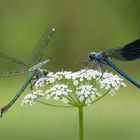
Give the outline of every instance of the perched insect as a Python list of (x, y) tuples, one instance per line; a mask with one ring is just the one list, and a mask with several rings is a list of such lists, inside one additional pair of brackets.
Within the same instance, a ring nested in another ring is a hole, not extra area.
[(28, 77), (24, 84), (21, 87), (17, 93), (11, 101), (6, 105), (2, 108), (0, 109), (0, 113), (1, 118), (4, 112), (5, 113), (15, 102), (24, 91), (29, 84), (30, 84), (30, 88), (32, 89), (37, 80), (41, 77), (47, 76), (48, 72), (49, 71), (41, 69), (42, 66), (47, 64), (49, 60), (42, 60), (46, 50), (46, 48), (55, 30), (54, 28), (49, 28), (48, 31), (43, 34), (36, 47), (33, 54), (33, 63), (32, 65), (28, 65), (21, 61), (14, 59), (16, 58), (8, 57), (10, 56), (3, 54), (4, 53), (0, 52), (0, 61), (4, 61), (14, 63), (24, 67), (25, 68), (16, 71), (2, 72), (1, 71), (0, 76), (8, 76), (15, 75), (27, 72), (29, 73)]
[(124, 61), (130, 61), (140, 58), (140, 39), (137, 40), (132, 42), (122, 47), (112, 49), (104, 51), (98, 52), (99, 53), (93, 52), (92, 51), (89, 55), (89, 59), (91, 60), (87, 61), (87, 63), (91, 62), (94, 69), (95, 65), (100, 68), (101, 71), (103, 71), (103, 64), (106, 64), (110, 66), (120, 74), (133, 84), (137, 87), (140, 88), (140, 84), (139, 84), (134, 80), (126, 74), (123, 72), (116, 66), (112, 63), (111, 58), (112, 58)]

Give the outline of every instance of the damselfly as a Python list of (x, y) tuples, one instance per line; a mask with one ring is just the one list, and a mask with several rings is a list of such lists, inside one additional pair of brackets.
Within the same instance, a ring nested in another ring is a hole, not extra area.
[(11, 101), (0, 110), (1, 116), (2, 118), (3, 113), (5, 113), (15, 102), (24, 91), (29, 84), (31, 84), (31, 88), (30, 86), (31, 90), (32, 88), (38, 79), (41, 77), (47, 76), (48, 72), (49, 71), (41, 69), (42, 66), (48, 63), (49, 60), (47, 60), (43, 61), (43, 57), (45, 53), (46, 49), (47, 46), (55, 30), (54, 28), (49, 28), (48, 31), (43, 34), (36, 47), (34, 50), (33, 57), (33, 64), (31, 66), (24, 63), (24, 62), (17, 60), (14, 58), (4, 54), (1, 51), (0, 54), (0, 60), (4, 60), (8, 62), (12, 62), (13, 63), (18, 64), (24, 67), (25, 68), (16, 71), (4, 72), (0, 73), (0, 76), (9, 76), (23, 73), (28, 72), (29, 72), (28, 78), (27, 79), (23, 85), (21, 87), (17, 93)]
[(137, 40), (132, 42), (122, 47), (112, 49), (104, 51), (102, 51), (97, 53), (95, 52), (91, 52), (89, 55), (90, 60), (88, 61), (87, 62), (87, 63), (91, 62), (94, 69), (95, 65), (100, 68), (101, 72), (103, 69), (103, 64), (106, 64), (110, 66), (125, 78), (137, 87), (140, 88), (140, 84), (139, 84), (134, 80), (126, 74), (123, 72), (116, 66), (112, 63), (111, 58), (112, 58), (124, 61), (130, 61), (140, 58), (140, 39)]

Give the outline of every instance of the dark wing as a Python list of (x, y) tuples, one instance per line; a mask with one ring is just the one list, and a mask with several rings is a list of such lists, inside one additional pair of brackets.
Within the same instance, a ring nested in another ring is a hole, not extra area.
[(38, 42), (33, 54), (33, 64), (35, 64), (39, 63), (42, 59), (44, 54), (45, 54), (46, 48), (49, 42), (52, 37), (53, 33), (54, 33), (55, 29), (51, 27), (52, 28), (49, 28), (47, 32), (44, 33), (39, 41), (40, 42)]
[(4, 61), (8, 63), (12, 63), (20, 65), (26, 67), (28, 67), (25, 63), (16, 59), (5, 54), (1, 52), (0, 53), (0, 61)]
[(136, 40), (122, 47), (118, 48), (113, 48), (115, 49), (105, 51), (105, 54), (111, 58), (114, 58), (120, 60), (129, 61), (134, 60), (140, 58), (140, 39), (139, 39), (137, 40)]

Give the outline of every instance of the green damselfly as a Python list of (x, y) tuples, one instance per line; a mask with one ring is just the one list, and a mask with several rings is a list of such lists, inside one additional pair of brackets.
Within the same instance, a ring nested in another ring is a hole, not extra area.
[(8, 76), (15, 75), (27, 72), (29, 73), (28, 77), (24, 84), (21, 87), (17, 93), (8, 104), (1, 108), (0, 111), (1, 114), (0, 115), (2, 118), (3, 113), (7, 112), (9, 109), (16, 101), (19, 97), (24, 91), (29, 84), (30, 84), (30, 88), (32, 89), (37, 80), (41, 77), (47, 76), (48, 72), (47, 70), (41, 69), (42, 66), (48, 63), (49, 60), (44, 60), (43, 62), (43, 57), (45, 53), (46, 49), (47, 46), (55, 30), (55, 28), (50, 27), (47, 32), (44, 33), (41, 38), (37, 44), (37, 45), (34, 50), (33, 55), (33, 64), (31, 66), (26, 64), (25, 63), (14, 58), (4, 54), (1, 51), (0, 54), (0, 60), (4, 60), (8, 62), (11, 62), (22, 66), (25, 68), (16, 71), (4, 72), (0, 73), (0, 76)]

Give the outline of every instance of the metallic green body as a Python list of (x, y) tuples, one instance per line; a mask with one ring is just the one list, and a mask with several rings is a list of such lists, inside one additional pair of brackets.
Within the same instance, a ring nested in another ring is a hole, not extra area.
[(8, 110), (14, 103), (24, 91), (29, 84), (33, 78), (35, 74), (35, 73), (30, 72), (28, 78), (19, 90), (16, 95), (17, 96), (13, 96), (15, 97), (6, 105), (2, 108), (1, 109), (1, 110), (0, 114), (1, 112), (0, 116), (2, 117), (3, 113), (5, 113), (7, 110), (8, 112)]

